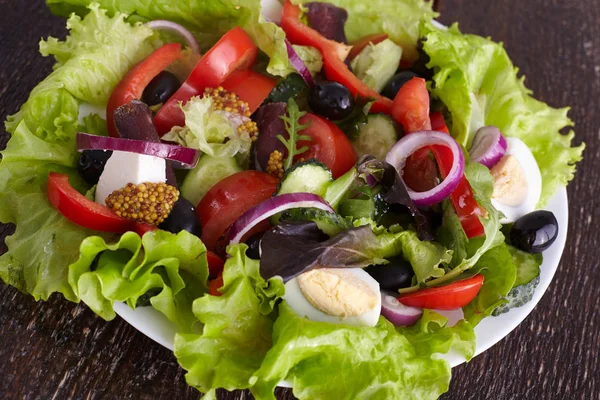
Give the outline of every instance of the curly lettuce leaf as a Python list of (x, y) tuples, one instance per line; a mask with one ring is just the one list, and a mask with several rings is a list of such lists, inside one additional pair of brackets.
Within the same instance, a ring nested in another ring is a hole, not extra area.
[[(101, 7), (112, 13), (120, 12), (130, 15), (130, 20), (141, 21), (164, 19), (179, 23), (191, 30), (203, 50), (207, 50), (219, 40), (224, 33), (236, 26), (240, 26), (247, 32), (262, 51), (268, 55), (270, 59), (267, 71), (275, 75), (291, 73), (285, 43), (285, 34), (282, 29), (275, 24), (265, 20), (261, 13), (261, 0), (184, 1), (176, 2), (169, 0), (140, 1), (136, 0), (97, 0)], [(48, 5), (53, 13), (65, 16), (72, 12), (82, 14), (86, 12), (84, 7), (89, 2), (85, 0), (47, 0)]]
[(433, 353), (448, 351), (455, 341), (468, 358), (472, 357), (474, 349), (474, 334), (469, 324), (464, 323), (452, 328), (445, 328), (444, 318), (432, 312), (426, 312), (418, 326), (404, 330), (400, 335), (391, 323), (381, 317), (376, 327), (356, 327), (311, 321), (296, 315), (284, 301), (279, 307), (279, 317), (274, 325), (273, 344), (260, 368), (251, 379), (253, 396), (259, 400), (275, 399), (273, 392), (280, 380), (285, 379), (292, 384), (294, 395), (300, 399), (353, 399), (366, 398), (389, 399), (436, 399), (447, 390), (450, 379), (450, 366), (446, 361), (432, 356)]
[(421, 34), (425, 39), (422, 50), (431, 58), (427, 66), (434, 71), (433, 83), (430, 88), (432, 95), (444, 103), (452, 117), (450, 129), (453, 136), (464, 146), (469, 148), (477, 129), (485, 125), (496, 125), (506, 136), (520, 138), (531, 150), (541, 171), (543, 187), (539, 206), (545, 205), (559, 186), (565, 186), (574, 176), (576, 162), (581, 161), (584, 144), (571, 148), (574, 132), (564, 135), (559, 132), (566, 128), (570, 128), (573, 124), (567, 115), (569, 108), (555, 109), (533, 98), (530, 90), (525, 87), (523, 77), (518, 77), (518, 70), (513, 65), (502, 45), (481, 36), (461, 34), (456, 25), (447, 30), (440, 30), (429, 24), (422, 24)]
[(250, 387), (249, 379), (260, 366), (267, 352), (271, 348), (273, 323), (276, 317), (275, 303), (286, 292), (283, 282), (277, 278), (266, 281), (261, 277), (259, 270), (259, 261), (251, 259), (245, 255), (246, 245), (242, 244), (228, 247), (228, 253), (230, 257), (225, 264), (223, 275), (224, 286), (220, 290), (221, 296), (205, 296), (196, 300), (193, 305), (193, 311), (198, 320), (204, 324), (203, 332), (199, 334), (178, 334), (175, 339), (175, 354), (181, 366), (187, 370), (186, 381), (203, 392), (211, 392), (218, 388), (225, 388), (231, 390)]

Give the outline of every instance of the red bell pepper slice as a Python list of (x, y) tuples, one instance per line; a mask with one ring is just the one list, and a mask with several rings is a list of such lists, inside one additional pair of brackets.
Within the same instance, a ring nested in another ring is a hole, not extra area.
[(185, 126), (185, 117), (179, 103), (185, 103), (195, 96), (202, 95), (206, 88), (215, 88), (222, 84), (232, 72), (239, 70), (245, 70), (254, 64), (257, 56), (258, 50), (249, 35), (241, 27), (235, 27), (226, 33), (198, 62), (186, 80), (173, 96), (163, 105), (154, 118), (155, 125), (159, 134), (164, 135), (174, 126)]
[(50, 203), (65, 217), (74, 223), (85, 228), (100, 231), (118, 233), (123, 233), (130, 230), (134, 230), (134, 224), (132, 221), (119, 217), (106, 206), (93, 202), (81, 194), (70, 185), (68, 175), (53, 172), (49, 174), (47, 186), (47, 193)]
[(344, 61), (348, 55), (350, 47), (344, 44), (327, 39), (315, 30), (304, 24), (300, 20), (301, 9), (287, 0), (284, 6), (281, 21), (281, 27), (285, 31), (287, 39), (294, 44), (313, 46), (319, 50), (323, 57), (325, 75), (328, 79), (344, 85), (349, 89), (353, 96), (371, 97), (376, 100), (371, 109), (373, 113), (380, 113), (390, 114), (392, 106), (392, 101), (370, 88), (354, 75), (348, 68)]
[(181, 56), (181, 45), (177, 43), (171, 43), (161, 47), (155, 51), (147, 58), (136, 65), (128, 72), (113, 91), (109, 99), (107, 107), (107, 122), (109, 135), (112, 137), (119, 137), (114, 121), (114, 111), (122, 105), (127, 104), (134, 99), (140, 99), (144, 90), (151, 80), (164, 70)]
[[(432, 129), (447, 133), (449, 132), (441, 113), (434, 113), (431, 119), (429, 115), (429, 96), (424, 78), (414, 78), (401, 87), (393, 103), (392, 116), (398, 123), (402, 124), (407, 134), (419, 131)], [(468, 238), (484, 235), (484, 229), (478, 217), (485, 213), (475, 199), (473, 191), (464, 174), (457, 187), (451, 194), (450, 199), (460, 220), (464, 231)], [(452, 153), (448, 148), (441, 146), (430, 146), (435, 158), (442, 178), (446, 177), (452, 167), (453, 161)], [(410, 156), (409, 163), (421, 165), (427, 161), (428, 151), (423, 149)]]

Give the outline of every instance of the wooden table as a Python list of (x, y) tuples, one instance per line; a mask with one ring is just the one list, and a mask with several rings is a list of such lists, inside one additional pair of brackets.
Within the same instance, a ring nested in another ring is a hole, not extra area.
[[(468, 364), (455, 368), (450, 390), (445, 399), (600, 399), (600, 238), (597, 225), (600, 219), (600, 159), (599, 140), (600, 118), (600, 12), (594, 0), (506, 0), (491, 2), (472, 0), (444, 0), (440, 21), (446, 24), (460, 19), (462, 31), (492, 36), (495, 40), (504, 42), (514, 62), (528, 78), (527, 82), (539, 98), (555, 106), (573, 105), (571, 115), (577, 126), (577, 142), (585, 140), (589, 146), (575, 180), (569, 187), (570, 221), (567, 245), (555, 279), (534, 312), (509, 336)], [(76, 398), (107, 399), (122, 398), (177, 399), (198, 398), (198, 392), (185, 385), (183, 369), (179, 368), (172, 353), (152, 341), (118, 318), (107, 323), (83, 306), (70, 303), (58, 296), (41, 303), (0, 283), (0, 399), (59, 399)], [(64, 35), (64, 20), (50, 15), (41, 1), (0, 0), (0, 117), (14, 113), (33, 87), (49, 73), (53, 61), (41, 57), (36, 50), (40, 37)], [(222, 394), (221, 399), (244, 399), (245, 393)], [(288, 391), (279, 391), (279, 398), (293, 398)], [(12, 230), (4, 225), (0, 231), (4, 235)], [(0, 141), (2, 148), (6, 141), (5, 134)]]

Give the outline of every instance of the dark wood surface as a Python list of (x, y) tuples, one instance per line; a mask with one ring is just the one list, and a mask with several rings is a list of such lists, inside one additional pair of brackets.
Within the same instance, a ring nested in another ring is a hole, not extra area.
[[(528, 78), (527, 83), (539, 98), (555, 106), (572, 105), (571, 117), (576, 121), (577, 141), (586, 140), (588, 147), (575, 180), (569, 187), (570, 224), (567, 245), (554, 281), (533, 313), (505, 339), (466, 365), (455, 367), (449, 393), (443, 399), (600, 399), (600, 236), (597, 231), (600, 218), (600, 151), (598, 147), (600, 124), (600, 11), (596, 0), (502, 0), (490, 2), (478, 0), (443, 0), (441, 22), (448, 23), (459, 20), (463, 31), (485, 35), (504, 42), (514, 62)], [(105, 322), (83, 306), (70, 303), (58, 296), (41, 303), (0, 283), (0, 399), (117, 399), (192, 399), (200, 397), (198, 392), (188, 387), (173, 355), (118, 318), (111, 322)], [(37, 44), (41, 37), (64, 35), (64, 20), (51, 16), (40, 0), (0, 0), (0, 118), (15, 112), (33, 87), (49, 73), (53, 62), (38, 55)], [(221, 393), (221, 399), (242, 399), (251, 397), (246, 393)], [(288, 391), (280, 391), (277, 398), (293, 399)], [(11, 232), (11, 226), (2, 226), (1, 236)], [(3, 135), (0, 140), (3, 147), (7, 137)]]

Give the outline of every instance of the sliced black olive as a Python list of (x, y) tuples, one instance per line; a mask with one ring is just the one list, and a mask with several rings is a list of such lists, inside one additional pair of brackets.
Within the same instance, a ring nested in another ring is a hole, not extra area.
[(189, 232), (199, 237), (201, 236), (202, 232), (201, 224), (194, 207), (187, 199), (180, 197), (169, 214), (166, 220), (159, 225), (159, 228), (174, 233), (178, 233), (184, 230)]
[(154, 78), (151, 81), (144, 90), (142, 96), (142, 101), (149, 106), (153, 106), (159, 104), (163, 104), (178, 90), (181, 85), (178, 78), (172, 73), (168, 71), (163, 71)]
[(382, 95), (391, 99), (394, 99), (396, 95), (402, 86), (411, 79), (418, 76), (415, 72), (410, 71), (406, 70), (408, 71), (403, 71), (399, 72), (392, 77), (387, 83), (385, 87), (382, 92)]
[(334, 121), (343, 119), (349, 116), (352, 112), (354, 108), (354, 99), (348, 88), (336, 82), (325, 82), (313, 85), (310, 89), (308, 97), (308, 103), (311, 109), (316, 113)]
[(390, 264), (380, 265), (373, 265), (366, 268), (364, 270), (375, 279), (380, 285), (381, 290), (395, 292), (399, 289), (411, 286), (412, 280), (414, 273), (412, 266), (400, 256), (390, 259)]
[(549, 211), (540, 210), (532, 212), (518, 219), (514, 224), (511, 231), (510, 236), (511, 243), (518, 248), (529, 253), (539, 253), (550, 247), (557, 237), (559, 228), (557, 220), (553, 213)]
[(108, 160), (112, 154), (112, 151), (96, 150), (84, 150), (80, 155), (77, 167), (78, 171), (82, 177), (88, 184), (93, 185), (97, 184)]

